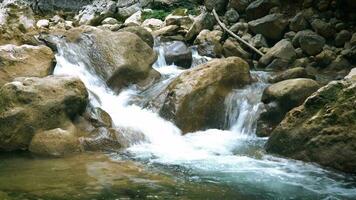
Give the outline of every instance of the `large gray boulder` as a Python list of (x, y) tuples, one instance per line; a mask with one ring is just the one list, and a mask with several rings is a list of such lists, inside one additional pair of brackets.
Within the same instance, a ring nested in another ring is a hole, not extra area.
[(38, 132), (59, 128), (66, 127), (72, 123), (75, 118), (84, 112), (88, 102), (88, 93), (83, 83), (78, 78), (59, 76), (49, 76), (44, 78), (18, 78), (13, 81), (2, 86), (0, 90), (0, 150), (7, 151), (26, 149), (28, 148), (33, 136)]
[(291, 42), (286, 39), (283, 39), (277, 43), (270, 49), (268, 50), (266, 54), (265, 54), (260, 58), (259, 63), (262, 66), (266, 66), (272, 62), (273, 60), (278, 59), (283, 61), (286, 63), (291, 63), (295, 60), (297, 56), (294, 48)]
[(315, 162), (321, 165), (334, 168), (345, 172), (356, 173), (356, 114), (355, 104), (356, 98), (356, 85), (355, 80), (350, 79), (348, 80), (336, 81), (332, 82), (320, 89), (306, 100), (303, 105), (290, 111), (285, 118), (272, 133), (267, 143), (266, 148), (268, 152), (304, 161)]
[(292, 42), (295, 47), (301, 47), (304, 52), (309, 55), (316, 55), (322, 51), (326, 41), (325, 40), (325, 39), (316, 33), (310, 30), (305, 30), (297, 33), (293, 39), (293, 41)]
[(280, 1), (278, 0), (256, 0), (249, 4), (247, 8), (246, 9), (247, 18), (250, 20), (254, 20), (265, 16), (265, 15), (269, 14), (270, 9), (276, 6), (278, 6), (280, 5)]
[(116, 2), (111, 0), (94, 0), (93, 3), (84, 7), (75, 18), (80, 25), (100, 25), (101, 21), (108, 17), (112, 17), (115, 15), (116, 11)]
[(165, 52), (164, 54), (167, 64), (174, 64), (180, 67), (186, 68), (187, 69), (191, 67), (193, 58), (192, 57), (192, 53), (191, 51), (184, 42), (178, 41), (174, 41), (176, 42), (173, 42), (164, 47)]

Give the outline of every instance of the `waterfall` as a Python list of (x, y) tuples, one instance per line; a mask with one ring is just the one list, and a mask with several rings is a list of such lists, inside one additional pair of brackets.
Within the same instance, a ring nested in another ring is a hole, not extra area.
[[(118, 95), (106, 86), (105, 82), (91, 70), (90, 64), (86, 62), (87, 55), (81, 51), (82, 47), (58, 41), (58, 51), (56, 55), (57, 65), (54, 72), (55, 75), (72, 75), (77, 76), (83, 81), (90, 93), (90, 103), (94, 106), (99, 107), (109, 113), (113, 120), (115, 126), (139, 131), (144, 134), (147, 140), (134, 142), (125, 151), (131, 158), (165, 166), (179, 166), (192, 172), (194, 177), (204, 178), (212, 182), (227, 184), (242, 188), (245, 192), (259, 196), (264, 196), (272, 191), (279, 197), (293, 194), (298, 199), (316, 199), (308, 197), (328, 197), (332, 198), (336, 196), (351, 197), (356, 196), (356, 191), (342, 181), (336, 181), (335, 176), (342, 180), (347, 180), (342, 176), (313, 165), (291, 160), (273, 157), (264, 153), (263, 149), (266, 139), (254, 136), (256, 121), (261, 109), (260, 101), (263, 89), (267, 86), (266, 79), (269, 74), (262, 72), (252, 72), (252, 76), (258, 81), (241, 89), (233, 90), (226, 99), (225, 104), (226, 109), (225, 122), (226, 130), (213, 129), (182, 135), (180, 129), (172, 123), (161, 118), (158, 114), (151, 110), (142, 108), (149, 98), (154, 98), (160, 92), (177, 76), (184, 71), (173, 65), (167, 67), (164, 57), (164, 51), (161, 45), (154, 47), (159, 56), (154, 68), (162, 74), (162, 80), (158, 83), (142, 93), (133, 88), (129, 88)], [(193, 66), (199, 63), (206, 62), (208, 58), (200, 56), (193, 48)], [(115, 154), (111, 156), (114, 160), (119, 154)]]

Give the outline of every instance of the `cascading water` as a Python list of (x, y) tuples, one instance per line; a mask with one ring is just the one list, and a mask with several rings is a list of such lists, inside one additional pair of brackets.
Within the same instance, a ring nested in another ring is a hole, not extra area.
[[(226, 114), (225, 119), (227, 130), (220, 130), (212, 129), (193, 133), (182, 136), (180, 130), (173, 124), (161, 118), (154, 112), (138, 106), (148, 98), (152, 98), (165, 88), (173, 78), (183, 71), (175, 66), (167, 66), (163, 54), (163, 48), (155, 47), (160, 56), (154, 66), (163, 76), (161, 81), (144, 92), (144, 96), (134, 89), (128, 89), (118, 95), (111, 91), (101, 79), (90, 70), (90, 66), (86, 61), (86, 55), (82, 53), (81, 47), (58, 41), (57, 65), (54, 74), (59, 75), (76, 75), (83, 81), (90, 92), (90, 99), (92, 104), (102, 108), (110, 114), (115, 125), (119, 127), (126, 127), (137, 130), (143, 133), (147, 140), (132, 144), (126, 151), (134, 159), (160, 166), (179, 166), (189, 171), (188, 177), (197, 177), (202, 182), (206, 181), (224, 185), (251, 196), (255, 199), (274, 199), (287, 196), (291, 199), (343, 199), (356, 197), (355, 185), (349, 185), (354, 180), (348, 180), (345, 176), (328, 171), (313, 165), (291, 160), (273, 157), (264, 153), (263, 146), (266, 140), (254, 136), (256, 120), (260, 111), (260, 100), (263, 89), (267, 86), (265, 81), (267, 74), (263, 72), (251, 72), (258, 81), (250, 86), (233, 91), (226, 99)], [(200, 63), (207, 59), (194, 52), (194, 63)], [(130, 104), (133, 98), (141, 97), (140, 103), (136, 105)], [(114, 154), (112, 158), (116, 158), (121, 155)]]

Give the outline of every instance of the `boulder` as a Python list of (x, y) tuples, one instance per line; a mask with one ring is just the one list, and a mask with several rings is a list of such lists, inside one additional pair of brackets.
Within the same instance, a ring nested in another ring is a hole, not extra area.
[(227, 4), (228, 4), (229, 0), (204, 0), (204, 4), (206, 8), (208, 11), (212, 11), (215, 7), (216, 12), (220, 14), (221, 14), (225, 13)]
[(300, 78), (308, 78), (312, 79), (314, 78), (313, 76), (308, 74), (306, 69), (302, 67), (296, 67), (284, 71), (280, 73), (269, 78), (269, 82), (271, 83), (275, 83), (280, 82), (286, 80)]
[(177, 15), (171, 14), (166, 17), (165, 22), (166, 26), (173, 25), (179, 26), (180, 27), (186, 30), (189, 30), (193, 24), (194, 20), (188, 15)]
[(151, 67), (157, 58), (157, 56), (153, 49), (138, 36), (137, 35), (126, 31), (124, 32), (113, 32), (85, 26), (69, 30), (65, 35), (66, 40), (75, 48), (77, 48), (88, 58), (85, 62), (87, 63), (88, 67), (95, 71), (113, 90), (118, 91), (132, 84), (135, 84), (141, 88), (145, 88), (151, 85), (155, 80), (159, 79), (160, 74)]
[(262, 101), (265, 105), (265, 110), (261, 114), (259, 119), (257, 123), (257, 129), (256, 134), (260, 136), (269, 136), (274, 128), (282, 121), (287, 112), (293, 108), (298, 106), (302, 104), (304, 100), (314, 92), (320, 88), (319, 84), (315, 81), (311, 79), (301, 78), (291, 79), (279, 82), (271, 85), (264, 90), (262, 97)]
[(318, 65), (318, 67), (325, 67), (329, 65), (330, 63), (336, 59), (336, 54), (332, 50), (326, 49), (324, 50), (315, 56), (315, 60)]
[(262, 66), (266, 66), (270, 64), (273, 60), (278, 59), (283, 61), (288, 64), (288, 63), (292, 63), (296, 58), (296, 56), (297, 56), (294, 48), (290, 41), (286, 40), (288, 39), (283, 39), (276, 44), (270, 49), (267, 52), (267, 53), (262, 56), (259, 61), (259, 65)]
[(301, 12), (296, 15), (290, 20), (289, 29), (296, 32), (301, 31), (307, 29), (308, 25), (309, 25), (307, 20), (305, 18), (302, 12)]
[(338, 33), (337, 34), (335, 40), (335, 46), (339, 47), (343, 47), (344, 46), (346, 42), (350, 41), (350, 40), (352, 36), (352, 35), (349, 31), (345, 30), (342, 30)]
[(225, 57), (239, 57), (244, 59), (248, 59), (252, 56), (248, 52), (243, 49), (237, 41), (231, 38), (230, 38), (226, 40), (223, 46), (223, 53)]
[(79, 25), (99, 25), (105, 18), (114, 16), (116, 11), (116, 5), (115, 1), (109, 0), (94, 0), (91, 5), (84, 6), (84, 7), (75, 18), (77, 21)]
[(112, 25), (118, 24), (118, 20), (114, 18), (110, 17), (109, 17), (105, 19), (100, 23), (103, 25), (107, 24)]
[(245, 11), (247, 7), (253, 0), (229, 0), (229, 2), (227, 8), (232, 8), (239, 12), (245, 12)]
[(29, 151), (35, 154), (46, 156), (57, 156), (55, 157), (64, 156), (76, 152), (81, 151), (78, 138), (70, 131), (61, 129), (61, 128), (54, 129), (37, 133), (33, 137), (29, 146)]
[(203, 12), (199, 16), (195, 18), (193, 24), (188, 31), (185, 37), (186, 37), (186, 40), (189, 41), (194, 40), (197, 35), (203, 30), (205, 29), (210, 30), (213, 28), (216, 22), (214, 17), (212, 14)]
[(351, 38), (350, 43), (352, 46), (356, 46), (356, 33), (353, 33), (352, 37)]
[(248, 23), (251, 30), (256, 34), (261, 34), (267, 38), (269, 39), (276, 40), (281, 39), (285, 30), (288, 25), (288, 22), (282, 14), (271, 14), (253, 21), (251, 21)]
[(125, 20), (124, 25), (128, 27), (129, 26), (140, 26), (142, 23), (142, 11), (140, 10), (136, 12), (129, 17)]
[(167, 64), (174, 64), (180, 67), (186, 68), (187, 69), (191, 67), (193, 58), (192, 57), (192, 53), (185, 43), (180, 41), (175, 41), (170, 44), (166, 45), (164, 48), (164, 54)]
[(240, 17), (238, 12), (234, 9), (230, 8), (232, 9), (230, 9), (225, 13), (225, 17), (227, 21), (231, 24), (232, 23), (236, 23), (238, 21), (239, 17)]
[(256, 34), (252, 39), (251, 37), (250, 44), (256, 48), (267, 47), (268, 47), (268, 45), (267, 41), (263, 35), (261, 34)]
[(335, 36), (335, 31), (332, 25), (331, 24), (324, 21), (320, 19), (316, 19), (311, 22), (311, 25), (314, 31), (320, 35), (326, 38), (331, 38)]
[(38, 46), (24, 45), (20, 46), (12, 45), (5, 45), (0, 47), (0, 87), (7, 82), (11, 81), (17, 77), (23, 77), (27, 76), (32, 77), (44, 77), (52, 73), (54, 66), (54, 54), (51, 49), (45, 46)]
[(144, 21), (143, 22), (141, 25), (142, 27), (150, 29), (154, 31), (155, 30), (157, 30), (163, 27), (164, 23), (162, 20), (158, 19), (150, 18), (152, 19), (147, 19)]
[(88, 103), (88, 93), (83, 83), (78, 79), (73, 77), (57, 76), (48, 76), (44, 78), (30, 77), (32, 78), (17, 78), (12, 82), (8, 83), (1, 87), (0, 92), (0, 150), (9, 151), (23, 149), (28, 149), (33, 136), (38, 132), (45, 130), (50, 130), (58, 128), (66, 127), (78, 116), (83, 113)]
[(49, 28), (50, 22), (49, 20), (45, 19), (40, 19), (42, 20), (38, 20), (36, 24), (37, 27), (40, 28)]
[(43, 14), (52, 13), (57, 11), (73, 12), (77, 12), (81, 10), (83, 6), (89, 5), (94, 1), (92, 0), (67, 0), (63, 1), (45, 0), (35, 0), (37, 1), (31, 0), (22, 0), (29, 3), (30, 3), (31, 7), (35, 12), (39, 14)]
[[(129, 18), (131, 16), (138, 12), (141, 12), (142, 7), (146, 5), (146, 4), (144, 1), (140, 0), (119, 0), (116, 5), (118, 18), (123, 19)], [(143, 3), (142, 5), (140, 4)]]
[(356, 100), (356, 84), (354, 80), (343, 80), (332, 82), (320, 89), (306, 100), (303, 105), (290, 111), (284, 119), (273, 132), (266, 145), (266, 150), (269, 152), (304, 161), (315, 162), (321, 165), (329, 167), (346, 172), (352, 173), (356, 173), (356, 114), (355, 104)]
[(222, 128), (224, 116), (224, 103), (226, 95), (234, 88), (246, 86), (244, 85), (251, 83), (251, 79), (249, 69), (249, 65), (243, 60), (237, 57), (231, 57), (224, 59), (215, 59), (186, 71), (181, 74), (174, 80), (167, 87), (154, 101), (151, 105), (159, 105), (155, 107), (159, 112), (162, 117), (173, 122), (185, 133), (210, 128)]
[(144, 28), (142, 27), (137, 26), (134, 26), (130, 27), (126, 27), (122, 29), (119, 30), (119, 32), (128, 32), (136, 34), (138, 36), (152, 48), (153, 48), (154, 44), (154, 39), (152, 34)]
[(270, 9), (272, 8), (280, 5), (280, 1), (278, 0), (257, 0), (250, 3), (246, 9), (247, 18), (250, 20), (254, 20), (265, 16), (265, 15), (269, 14)]
[(222, 46), (220, 42), (222, 39), (223, 32), (216, 30), (212, 31), (206, 30), (202, 30), (197, 37), (194, 42), (195, 45), (198, 45), (198, 51), (200, 55), (212, 57), (220, 57), (222, 54), (222, 50), (223, 50)]
[(325, 39), (316, 33), (310, 30), (304, 30), (306, 31), (301, 31), (296, 34), (292, 42), (295, 47), (301, 47), (303, 51), (309, 55), (315, 55), (321, 52), (325, 44)]

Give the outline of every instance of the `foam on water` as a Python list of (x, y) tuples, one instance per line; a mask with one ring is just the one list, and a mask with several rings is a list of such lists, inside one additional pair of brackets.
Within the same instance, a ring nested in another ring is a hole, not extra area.
[[(133, 158), (148, 162), (167, 166), (176, 165), (189, 169), (197, 176), (211, 180), (244, 188), (245, 192), (268, 194), (280, 196), (296, 195), (296, 197), (334, 197), (349, 198), (356, 197), (355, 185), (349, 187), (350, 183), (343, 175), (327, 171), (314, 165), (292, 160), (278, 158), (265, 154), (263, 149), (266, 139), (255, 137), (255, 123), (261, 109), (260, 101), (262, 92), (267, 85), (265, 81), (267, 74), (262, 72), (252, 72), (258, 82), (244, 88), (233, 91), (226, 100), (226, 114), (225, 119), (227, 130), (220, 130), (212, 129), (193, 133), (182, 136), (180, 129), (170, 122), (160, 118), (158, 114), (136, 105), (129, 104), (131, 98), (139, 94), (135, 89), (129, 89), (117, 95), (106, 86), (105, 82), (92, 72), (87, 62), (87, 55), (81, 55), (80, 46), (59, 42), (58, 47), (59, 51), (56, 56), (57, 64), (54, 74), (59, 75), (76, 75), (83, 81), (90, 92), (90, 100), (93, 105), (100, 107), (109, 113), (117, 127), (128, 127), (142, 132), (148, 140), (134, 144), (126, 150)], [(154, 66), (164, 77), (161, 82), (149, 89), (154, 90), (148, 93), (156, 93), (165, 88), (173, 78), (183, 71), (175, 66), (167, 66), (164, 57), (163, 48), (155, 47), (159, 54), (159, 58)], [(200, 61), (205, 58), (199, 56), (195, 51), (194, 59)]]

